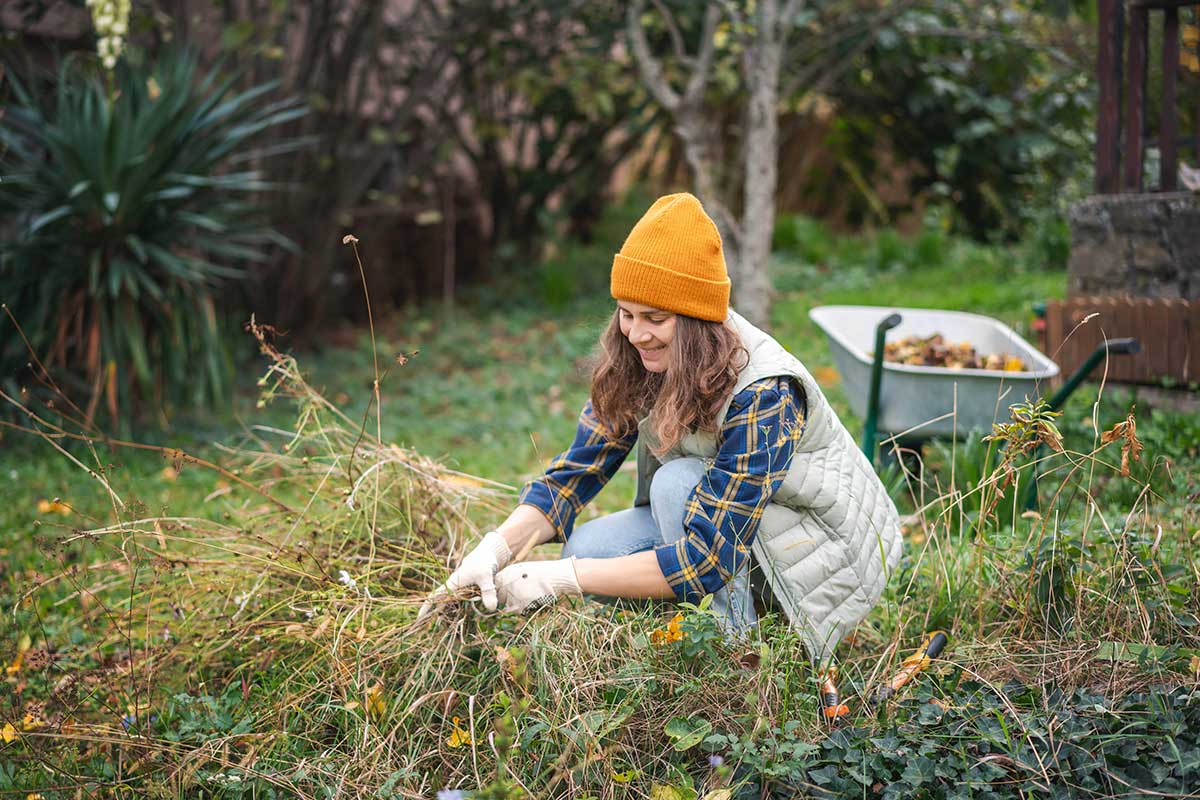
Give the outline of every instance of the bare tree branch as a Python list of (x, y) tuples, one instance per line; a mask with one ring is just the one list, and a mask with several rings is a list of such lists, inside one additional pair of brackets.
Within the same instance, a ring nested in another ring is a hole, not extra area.
[(692, 103), (697, 103), (702, 97), (712, 63), (715, 49), (714, 38), (715, 30), (720, 18), (721, 13), (719, 7), (714, 3), (709, 3), (706, 9), (699, 52), (685, 91), (685, 97)]
[(682, 64), (688, 64), (692, 60), (688, 54), (680, 31), (673, 15), (661, 0), (652, 0), (653, 4), (665, 21), (676, 57)]
[(651, 55), (641, 20), (644, 4), (643, 0), (634, 0), (627, 9), (627, 30), (633, 55), (639, 69), (643, 83), (661, 106), (673, 113), (680, 107), (681, 100), (678, 94), (673, 90), (664, 76), (661, 64)]

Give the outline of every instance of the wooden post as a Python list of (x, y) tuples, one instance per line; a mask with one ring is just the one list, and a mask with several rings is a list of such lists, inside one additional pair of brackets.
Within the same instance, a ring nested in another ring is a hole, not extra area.
[(1177, 7), (1167, 7), (1164, 11), (1162, 58), (1163, 70), (1163, 95), (1160, 122), (1160, 191), (1173, 191), (1177, 188), (1178, 160), (1177, 156), (1178, 142), (1176, 111), (1176, 87), (1180, 56), (1179, 19)]
[(448, 324), (453, 324), (455, 307), (456, 240), (456, 219), (455, 176), (453, 165), (450, 165), (443, 189), (443, 266), (442, 296), (444, 317)]
[(1126, 124), (1124, 176), (1124, 190), (1136, 193), (1142, 191), (1143, 179), (1144, 113), (1146, 87), (1148, 28), (1148, 12), (1146, 8), (1136, 6), (1130, 9), (1130, 24), (1128, 78), (1128, 88), (1125, 120)]
[(1118, 26), (1118, 15), (1124, 12), (1119, 0), (1098, 0), (1099, 28), (1098, 35), (1099, 43), (1096, 68), (1099, 87), (1099, 107), (1097, 116), (1095, 190), (1099, 194), (1114, 193), (1118, 190), (1119, 178), (1119, 133), (1120, 119), (1119, 98), (1121, 78), (1120, 70), (1121, 32)]

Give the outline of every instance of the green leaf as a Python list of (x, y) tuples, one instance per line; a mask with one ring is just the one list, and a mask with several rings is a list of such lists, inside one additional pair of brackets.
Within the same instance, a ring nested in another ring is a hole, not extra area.
[(31, 236), (47, 225), (72, 213), (73, 209), (71, 206), (63, 205), (49, 211), (38, 216), (31, 222), (26, 234)]
[(685, 751), (695, 746), (705, 739), (712, 732), (712, 725), (708, 720), (702, 717), (675, 717), (666, 723), (664, 727), (664, 733), (674, 741), (673, 746), (676, 751)]
[(695, 800), (697, 796), (696, 791), (689, 787), (683, 787), (667, 784), (653, 783), (649, 794), (650, 800)]

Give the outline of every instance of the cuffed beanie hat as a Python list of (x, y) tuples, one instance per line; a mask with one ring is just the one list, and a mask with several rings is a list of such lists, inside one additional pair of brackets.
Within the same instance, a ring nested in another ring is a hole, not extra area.
[(633, 227), (619, 253), (615, 255), (611, 276), (611, 294), (615, 298), (709, 321), (720, 322), (727, 319), (730, 287), (719, 231), (696, 197), (687, 192), (660, 197)]

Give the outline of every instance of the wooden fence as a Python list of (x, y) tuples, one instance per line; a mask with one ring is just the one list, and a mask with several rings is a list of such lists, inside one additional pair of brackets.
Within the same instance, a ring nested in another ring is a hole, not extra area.
[[(1184, 8), (1200, 6), (1200, 0), (1098, 0), (1099, 26), (1099, 46), (1096, 63), (1099, 91), (1096, 137), (1095, 191), (1100, 194), (1127, 192), (1141, 193), (1144, 189), (1143, 160), (1147, 146), (1157, 147), (1160, 155), (1159, 191), (1176, 191), (1179, 147), (1192, 147), (1200, 160), (1200, 107), (1191, 111), (1194, 116), (1191, 137), (1181, 136), (1176, 106), (1181, 40), (1179, 11)], [(1149, 36), (1152, 10), (1162, 19), (1162, 102), (1157, 111), (1158, 136), (1147, 141), (1146, 132), (1148, 117), (1152, 110), (1147, 107), (1147, 79), (1149, 68)]]
[[(1136, 355), (1110, 356), (1107, 365), (1107, 380), (1132, 383), (1159, 384), (1166, 379), (1180, 385), (1200, 382), (1200, 301), (1168, 299), (1148, 299), (1118, 296), (1082, 296), (1048, 302), (1046, 306), (1044, 351), (1060, 366), (1064, 378), (1078, 368), (1104, 339), (1131, 337), (1139, 339), (1141, 350)], [(1097, 380), (1105, 369), (1103, 361), (1092, 377)]]

